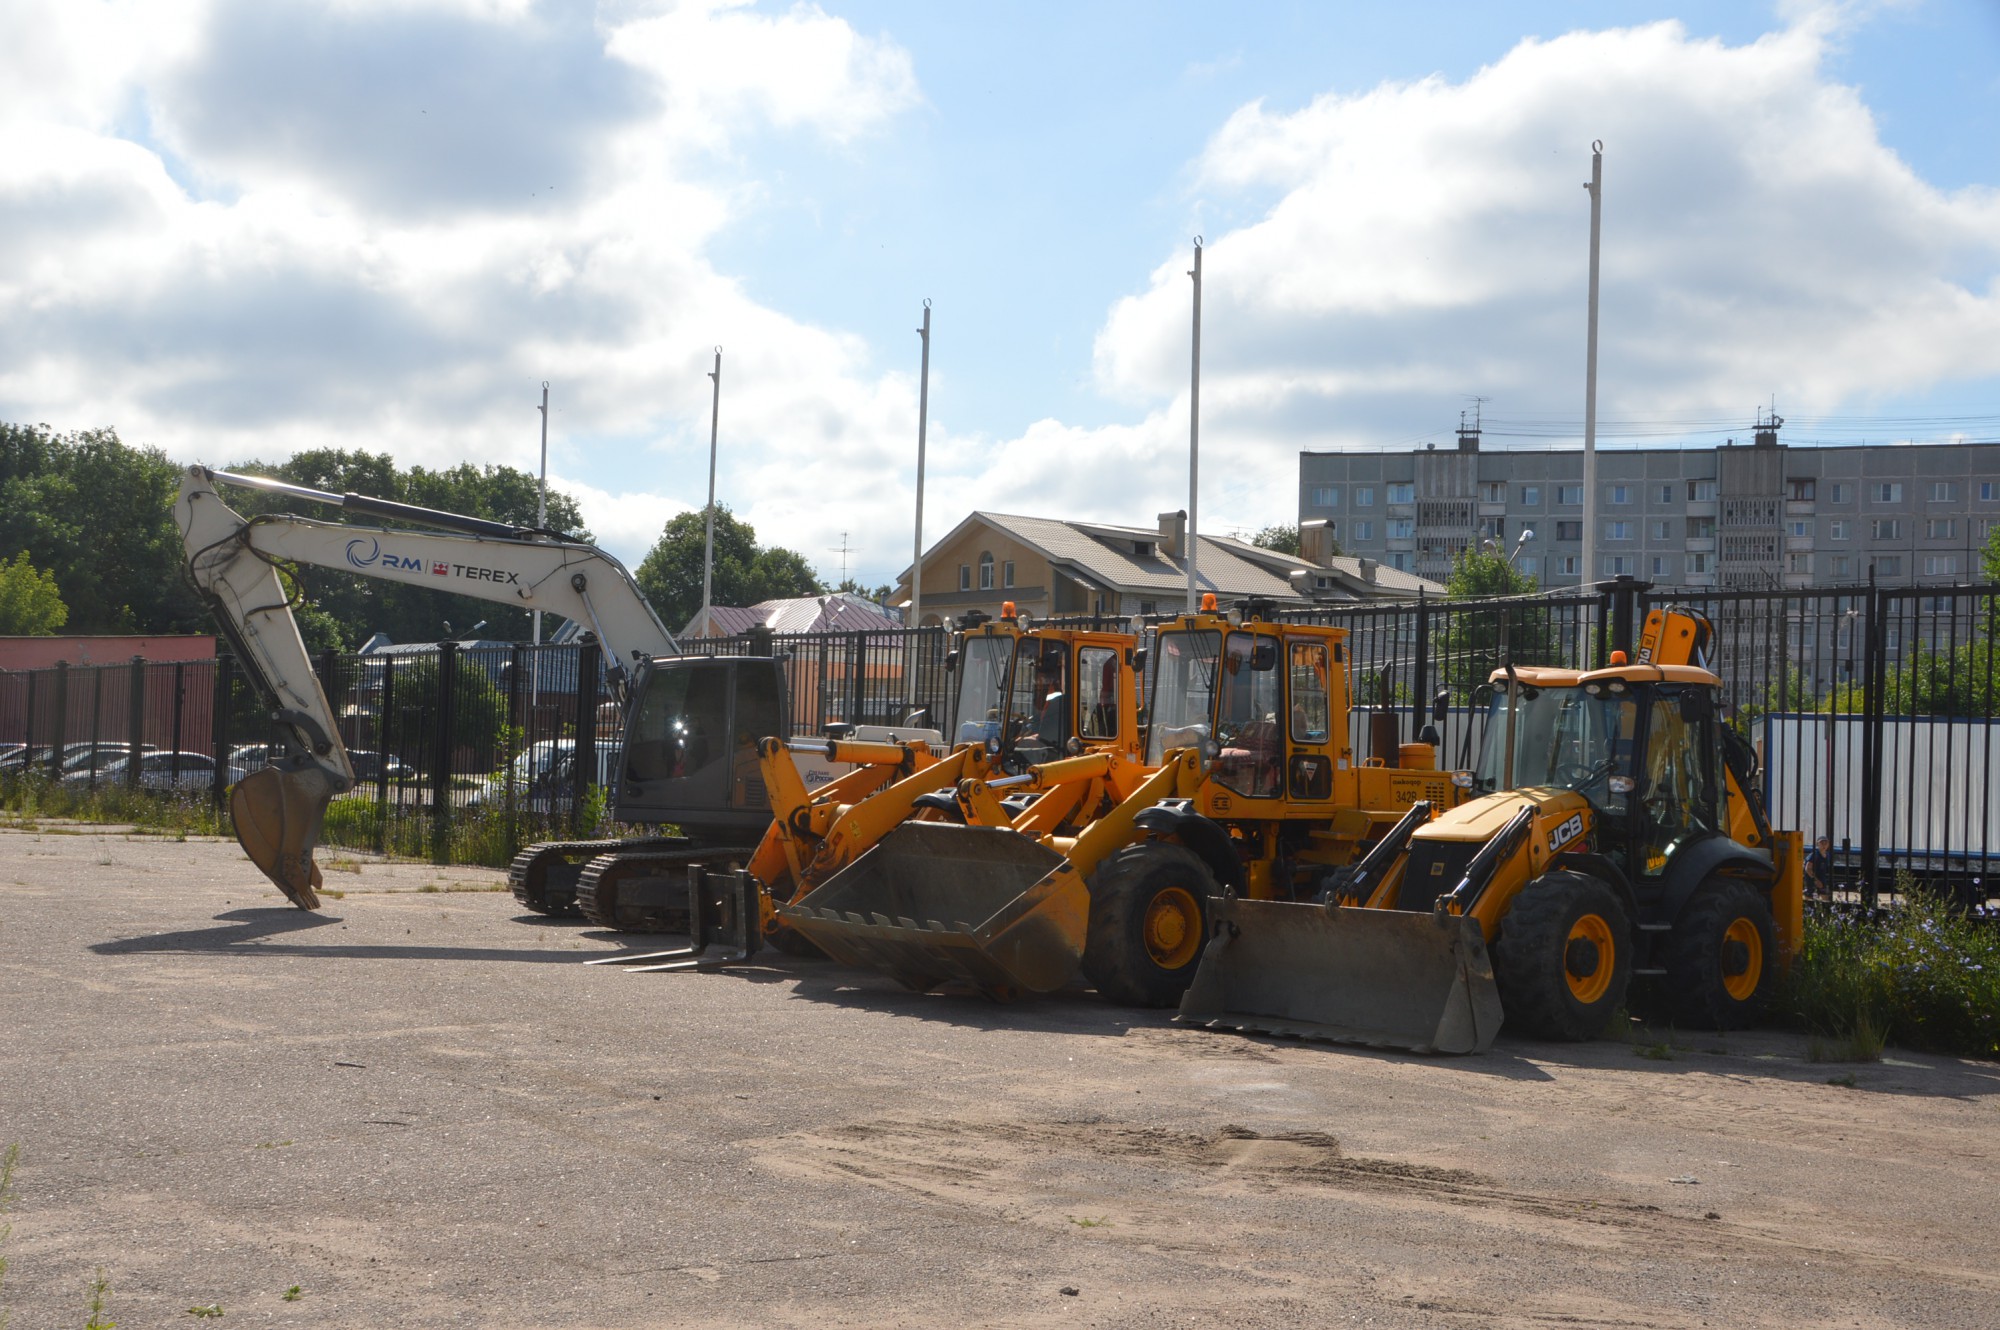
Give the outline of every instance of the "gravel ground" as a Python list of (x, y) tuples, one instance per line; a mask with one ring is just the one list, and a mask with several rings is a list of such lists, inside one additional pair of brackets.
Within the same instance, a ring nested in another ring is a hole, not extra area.
[(229, 845), (43, 829), (0, 833), (0, 1144), (20, 1143), (0, 1308), (17, 1330), (84, 1325), (93, 1272), (109, 1281), (107, 1315), (126, 1328), (193, 1324), (189, 1309), (220, 1305), (228, 1322), (354, 1327), (923, 1326), (1992, 1326), (2000, 1323), (2000, 1280), (1992, 1261), (1998, 1067), (1904, 1053), (1862, 1068), (1814, 1064), (1792, 1035), (1678, 1035), (1661, 1059), (1614, 1041), (1565, 1047), (1508, 1040), (1477, 1059), (1428, 1060), (1197, 1032), (1078, 993), (1015, 1007), (903, 991), (881, 977), (803, 960), (712, 976), (633, 975), (577, 964), (636, 940), (522, 915), (493, 872), (338, 861), (322, 913), (292, 910)]

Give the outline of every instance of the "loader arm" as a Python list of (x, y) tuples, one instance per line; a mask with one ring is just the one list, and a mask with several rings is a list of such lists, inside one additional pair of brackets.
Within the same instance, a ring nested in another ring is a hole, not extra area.
[[(232, 819), (245, 854), (300, 908), (317, 908), (320, 873), (312, 858), (327, 804), (355, 783), (335, 714), (313, 670), (278, 569), (287, 564), (311, 565), (557, 614), (590, 626), (601, 642), (614, 693), (625, 703), (635, 669), (643, 659), (679, 653), (622, 564), (589, 544), (549, 533), (352, 494), (340, 495), (193, 466), (184, 471), (174, 511), (191, 580), (219, 622), (276, 721), (285, 754), (237, 784), (231, 795)], [(218, 497), (217, 482), (233, 483), (367, 514), (452, 528), (444, 531), (390, 530), (283, 515), (244, 518)]]

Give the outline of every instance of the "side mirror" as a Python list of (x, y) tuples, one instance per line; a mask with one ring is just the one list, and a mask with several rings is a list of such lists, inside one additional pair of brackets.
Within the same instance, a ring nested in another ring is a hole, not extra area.
[(1250, 668), (1256, 672), (1267, 672), (1276, 669), (1278, 660), (1277, 644), (1269, 640), (1261, 640), (1253, 643), (1250, 658)]
[(1447, 719), (1450, 699), (1450, 689), (1440, 689), (1433, 698), (1431, 709), (1431, 718), (1433, 722), (1441, 724)]
[(1148, 647), (1137, 647), (1126, 650), (1127, 664), (1136, 672), (1141, 672), (1145, 670), (1148, 657)]
[(960, 658), (960, 650), (955, 648), (948, 651), (944, 659), (944, 667), (947, 673), (954, 673), (958, 666)]

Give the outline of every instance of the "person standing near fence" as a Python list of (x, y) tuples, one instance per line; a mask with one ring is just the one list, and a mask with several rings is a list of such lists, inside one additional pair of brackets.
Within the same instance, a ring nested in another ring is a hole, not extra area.
[(1817, 896), (1830, 900), (1832, 896), (1832, 867), (1830, 853), (1830, 838), (1821, 835), (1816, 840), (1812, 849), (1806, 855), (1804, 865), (1805, 889), (1808, 896)]

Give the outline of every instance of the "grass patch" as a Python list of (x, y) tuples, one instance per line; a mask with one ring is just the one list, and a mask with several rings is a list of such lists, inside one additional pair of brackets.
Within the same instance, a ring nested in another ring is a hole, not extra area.
[(96, 1270), (88, 1289), (88, 1318), (83, 1330), (115, 1330), (116, 1322), (106, 1319), (105, 1313), (110, 1287), (109, 1282), (101, 1267)]
[(1962, 910), (1902, 879), (1898, 882), (1903, 903), (1881, 922), (1836, 914), (1813, 914), (1806, 921), (1802, 950), (1787, 983), (1784, 1008), (1809, 1035), (1808, 1056), (1821, 1062), (1877, 1061), (1889, 1039), (1907, 1048), (1986, 1058), (2000, 1057), (2000, 927), (1967, 917)]
[(174, 792), (133, 789), (121, 783), (104, 783), (95, 787), (52, 780), (45, 771), (0, 776), (0, 814), (6, 814), (8, 825), (33, 830), (37, 822), (50, 819), (130, 825), (147, 831), (185, 837), (228, 835), (227, 815), (212, 804), (206, 792)]
[(1076, 1226), (1086, 1229), (1111, 1226), (1111, 1221), (1107, 1218), (1100, 1217), (1096, 1218), (1070, 1216), (1069, 1221)]
[(302, 1296), (302, 1287), (295, 1284), (287, 1288), (281, 1296), (282, 1300), (289, 1302), (298, 1301)]

